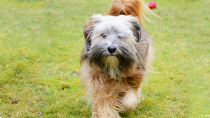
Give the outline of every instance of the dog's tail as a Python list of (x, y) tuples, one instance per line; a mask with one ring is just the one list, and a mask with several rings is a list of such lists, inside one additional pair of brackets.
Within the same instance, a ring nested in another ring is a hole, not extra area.
[(150, 10), (143, 0), (113, 0), (113, 2), (111, 6), (111, 9), (109, 10), (107, 15), (117, 16), (120, 15), (132, 15), (138, 17), (139, 17), (139, 18), (141, 25), (145, 26), (145, 22), (144, 22), (143, 18), (148, 21), (152, 21), (150, 20), (150, 16), (154, 16), (158, 17), (157, 15)]

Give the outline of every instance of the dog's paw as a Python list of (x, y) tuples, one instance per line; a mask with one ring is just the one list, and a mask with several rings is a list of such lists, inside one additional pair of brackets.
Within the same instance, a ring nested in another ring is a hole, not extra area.
[(127, 93), (124, 97), (122, 101), (122, 104), (125, 110), (134, 110), (137, 106), (139, 102), (139, 100), (137, 96), (138, 95), (133, 94), (135, 93), (129, 92), (131, 93)]
[(103, 113), (99, 115), (97, 112), (93, 112), (91, 118), (121, 118), (118, 113), (112, 113), (114, 114), (110, 113)]

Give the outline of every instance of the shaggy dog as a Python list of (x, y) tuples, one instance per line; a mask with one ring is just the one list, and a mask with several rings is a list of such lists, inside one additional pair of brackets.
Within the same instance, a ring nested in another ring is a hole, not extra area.
[(91, 17), (89, 22), (85, 24), (84, 28), (84, 32), (85, 44), (81, 57), (81, 62), (82, 66), (81, 71), (81, 81), (84, 85), (86, 90), (86, 94), (89, 99), (89, 103), (93, 104), (92, 114), (92, 118), (120, 118), (118, 111), (119, 112), (130, 110), (134, 110), (140, 102), (141, 90), (141, 84), (146, 75), (149, 70), (151, 59), (153, 55), (153, 51), (152, 40), (143, 27), (144, 23), (142, 19), (145, 15), (143, 11), (148, 10), (142, 0), (114, 0), (111, 8), (109, 11), (107, 16), (98, 15), (94, 15)]

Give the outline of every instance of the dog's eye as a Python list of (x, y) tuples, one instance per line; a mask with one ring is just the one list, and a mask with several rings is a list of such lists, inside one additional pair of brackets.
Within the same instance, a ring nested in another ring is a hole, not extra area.
[(101, 37), (106, 38), (108, 36), (106, 34), (102, 34)]
[(125, 37), (121, 36), (118, 36), (119, 39), (123, 39)]

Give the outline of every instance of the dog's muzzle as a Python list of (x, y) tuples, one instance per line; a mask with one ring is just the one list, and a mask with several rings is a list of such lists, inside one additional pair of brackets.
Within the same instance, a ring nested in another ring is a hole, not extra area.
[(108, 51), (110, 54), (114, 54), (116, 51), (116, 47), (112, 45), (108, 47)]

